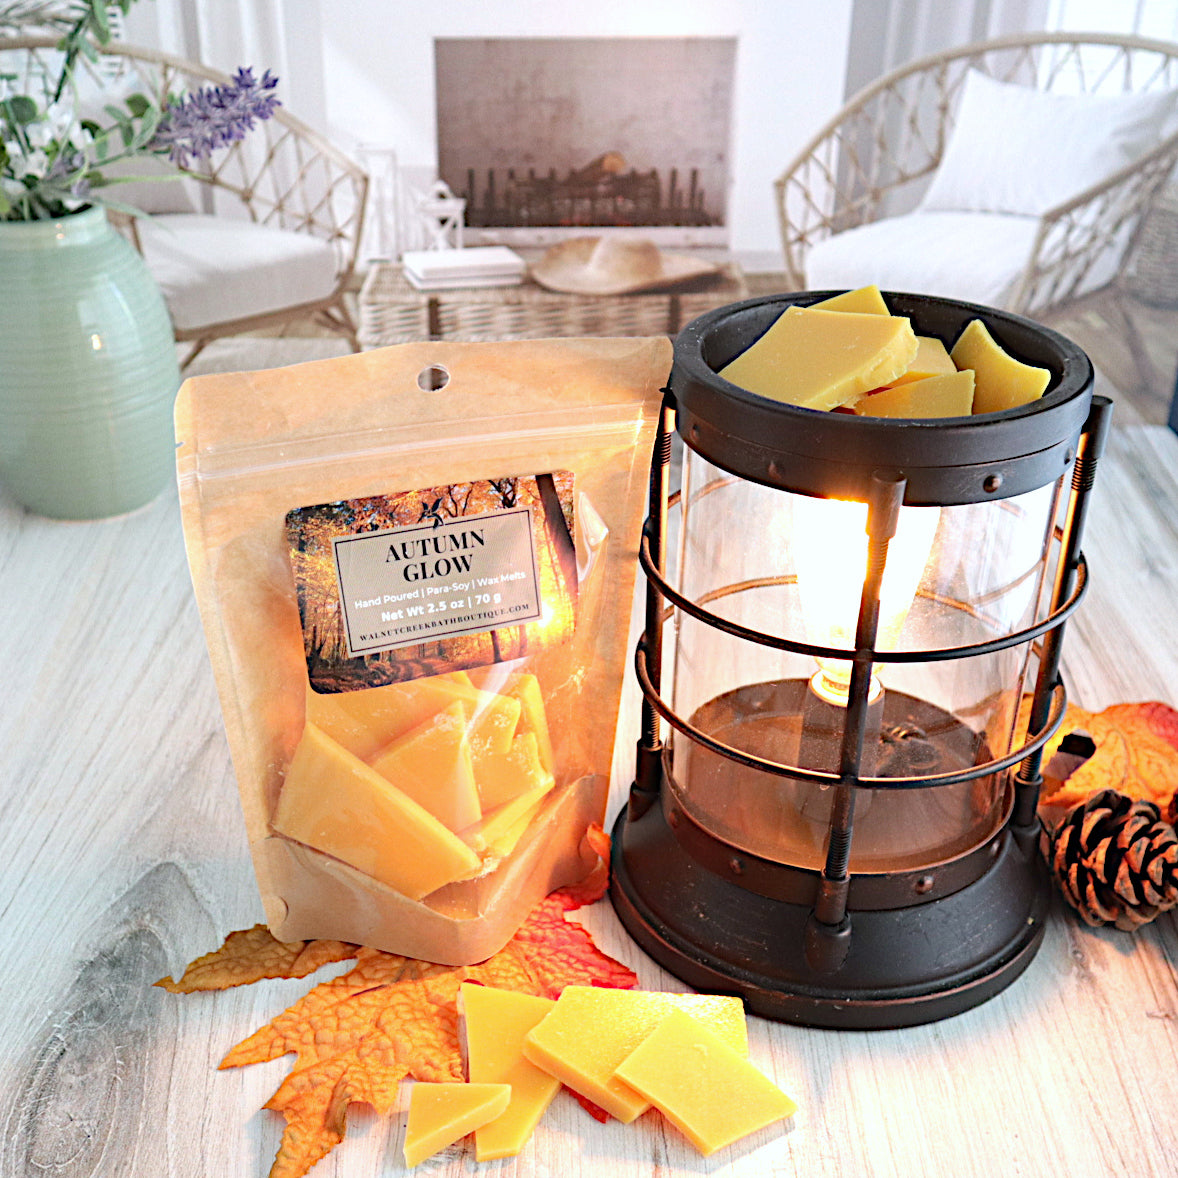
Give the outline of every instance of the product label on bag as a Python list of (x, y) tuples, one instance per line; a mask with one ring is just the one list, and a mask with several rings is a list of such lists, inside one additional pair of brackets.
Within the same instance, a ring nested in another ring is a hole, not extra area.
[(567, 471), (535, 476), (501, 478), (301, 508), (288, 513), (286, 521), (311, 685), (318, 691), (343, 691), (475, 667), (522, 657), (570, 637), (575, 620), (576, 562), (572, 525), (573, 482)]
[(348, 654), (353, 656), (422, 643), (422, 639), (485, 631), (541, 618), (540, 575), (536, 562), (530, 512), (526, 507), (446, 522), (332, 539)]

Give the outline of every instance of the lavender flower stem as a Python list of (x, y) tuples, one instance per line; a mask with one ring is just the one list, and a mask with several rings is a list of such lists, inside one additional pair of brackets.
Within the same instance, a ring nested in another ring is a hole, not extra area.
[(148, 150), (159, 152), (166, 151), (170, 160), (182, 168), (188, 167), (192, 160), (207, 160), (215, 150), (241, 140), (257, 121), (268, 119), (280, 102), (272, 92), (277, 85), (277, 80), (268, 69), (260, 80), (255, 80), (251, 69), (243, 67), (238, 70), (230, 85), (206, 87), (166, 107)]

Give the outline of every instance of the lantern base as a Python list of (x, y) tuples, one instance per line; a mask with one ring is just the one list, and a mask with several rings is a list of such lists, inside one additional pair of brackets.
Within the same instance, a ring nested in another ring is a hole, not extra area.
[(822, 974), (808, 966), (804, 946), (811, 905), (764, 897), (708, 869), (690, 855), (669, 823), (663, 805), (655, 803), (634, 819), (624, 809), (614, 825), (610, 896), (623, 927), (656, 962), (699, 991), (740, 994), (751, 1012), (775, 1020), (825, 1028), (878, 1029), (917, 1025), (960, 1013), (996, 995), (1024, 971), (1041, 943), (1051, 896), (1049, 880), (1038, 855), (1036, 829), (1016, 832), (1007, 824), (991, 839), (991, 865), (979, 878), (952, 894), (901, 907), (850, 911), (849, 949), (841, 967)]

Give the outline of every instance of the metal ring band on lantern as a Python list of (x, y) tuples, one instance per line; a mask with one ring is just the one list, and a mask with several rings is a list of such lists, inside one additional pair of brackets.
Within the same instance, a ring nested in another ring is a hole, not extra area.
[(642, 694), (659, 715), (677, 731), (718, 755), (753, 769), (820, 785), (852, 784), (859, 788), (908, 789), (961, 783), (1009, 769), (1043, 747), (1052, 737), (1062, 722), (1067, 702), (1065, 686), (1059, 681), (1052, 688), (1051, 711), (1043, 727), (1019, 749), (1000, 758), (958, 771), (919, 777), (855, 778), (848, 780), (835, 773), (800, 768), (766, 760), (734, 748), (707, 735), (679, 716), (659, 695), (649, 677), (646, 660), (646, 644), (644, 639), (639, 641), (635, 650), (634, 668)]
[[(675, 590), (657, 569), (649, 552), (649, 537), (644, 531), (639, 552), (640, 563), (649, 581), (653, 583), (663, 598), (696, 620), (731, 636), (774, 649), (814, 657), (853, 661), (857, 651), (813, 645), (761, 632), (723, 618), (704, 609)], [(1069, 598), (1041, 622), (999, 639), (964, 646), (923, 651), (902, 651), (872, 652), (872, 661), (885, 664), (947, 661), (990, 654), (1038, 637), (1065, 621), (1078, 606), (1087, 588), (1087, 562), (1081, 554), (1077, 567), (1076, 585)], [(733, 587), (733, 593), (744, 586)]]

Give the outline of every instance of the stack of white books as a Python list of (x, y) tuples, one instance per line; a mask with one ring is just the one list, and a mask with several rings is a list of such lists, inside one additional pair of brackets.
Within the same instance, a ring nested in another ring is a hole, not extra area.
[(526, 275), (526, 263), (518, 254), (504, 246), (477, 247), (431, 250), (405, 251), (401, 256), (402, 271), (407, 281), (420, 290), (437, 290), (473, 287), (505, 286), (519, 284)]

